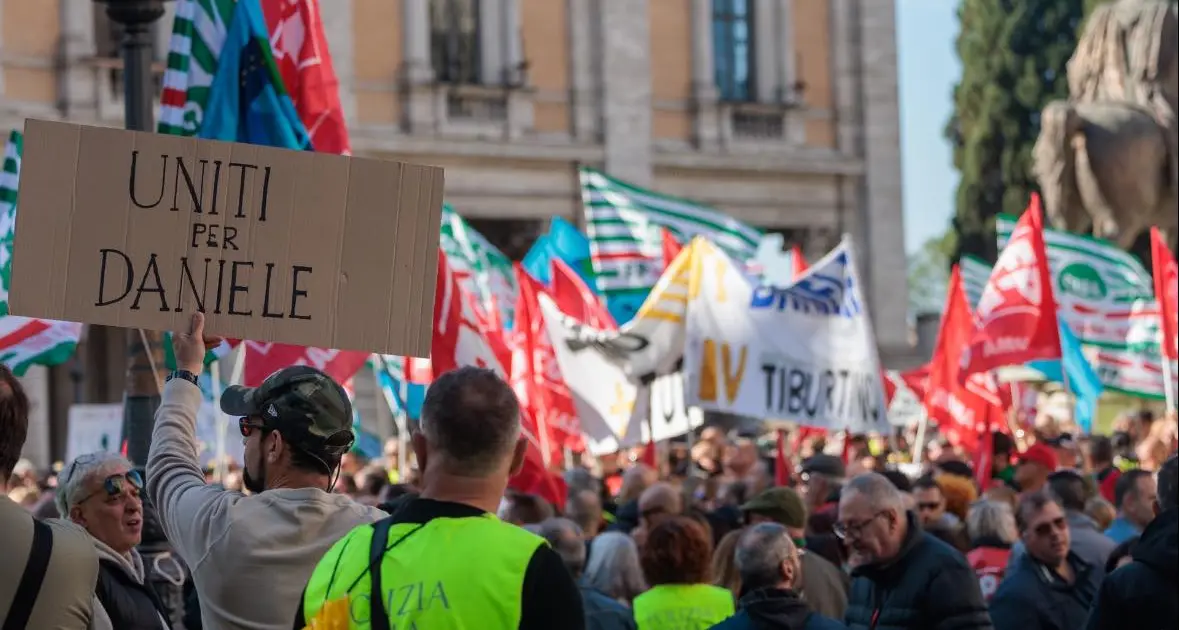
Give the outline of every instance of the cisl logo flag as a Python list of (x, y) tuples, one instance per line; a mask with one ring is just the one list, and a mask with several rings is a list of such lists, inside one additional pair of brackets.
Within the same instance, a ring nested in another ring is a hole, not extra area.
[(1061, 356), (1057, 312), (1043, 237), (1042, 214), (1038, 195), (1034, 197), (1016, 227), (1008, 244), (1001, 252), (981, 297), (976, 312), (977, 329), (961, 356), (960, 380), (964, 381), (969, 375), (1011, 365), (1021, 365), (1029, 361), (1041, 359), (1056, 359)]

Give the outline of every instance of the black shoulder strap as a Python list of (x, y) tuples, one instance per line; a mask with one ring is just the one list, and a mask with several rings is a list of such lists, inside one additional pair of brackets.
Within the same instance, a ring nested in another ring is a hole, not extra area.
[(13, 598), (12, 604), (1, 630), (24, 630), (30, 618), (47, 571), (52, 552), (53, 542), (52, 530), (43, 522), (35, 520), (31, 547), (27, 563)]
[(389, 517), (375, 523), (370, 547), (369, 562), (371, 583), (370, 590), (370, 624), (371, 630), (390, 630), (390, 619), (384, 605), (381, 564), (385, 553), (389, 534), (394, 519)]

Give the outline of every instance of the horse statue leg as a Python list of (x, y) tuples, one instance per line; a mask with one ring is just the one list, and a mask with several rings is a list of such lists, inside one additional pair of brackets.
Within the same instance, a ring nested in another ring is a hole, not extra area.
[(1077, 187), (1077, 157), (1072, 139), (1084, 131), (1084, 123), (1072, 105), (1065, 101), (1055, 101), (1048, 104), (1041, 113), (1041, 130), (1033, 149), (1033, 174), (1039, 184), (1045, 213), (1050, 224), (1059, 229), (1073, 231), (1087, 230), (1090, 222)]

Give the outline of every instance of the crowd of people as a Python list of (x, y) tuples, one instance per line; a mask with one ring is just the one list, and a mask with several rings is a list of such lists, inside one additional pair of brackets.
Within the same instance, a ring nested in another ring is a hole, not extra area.
[(1178, 628), (1179, 617), (1179, 466), (1173, 437), (1175, 418), (1137, 414), (1110, 436), (1082, 436), (1057, 423), (1040, 422), (1019, 442), (998, 432), (991, 437), (992, 465), (985, 476), (972, 469), (974, 458), (934, 439), (923, 465), (895, 463), (903, 444), (854, 440), (838, 455), (825, 453), (821, 439), (802, 443), (785, 483), (775, 483), (777, 463), (757, 441), (705, 427), (692, 445), (673, 449), (652, 468), (626, 452), (565, 470), (566, 495), (555, 501), (507, 489), (525, 456), (516, 397), (508, 384), (488, 370), (470, 367), (443, 374), (430, 386), (407, 454), (391, 441), (382, 457), (368, 462), (352, 451), (352, 413), (347, 393), (326, 375), (306, 366), (281, 369), (256, 388), (228, 387), (220, 407), (238, 422), (245, 453), (241, 468), (213, 473), (199, 464), (195, 422), (201, 399), (197, 378), (208, 341), (197, 316), (191, 330), (173, 336), (178, 367), (165, 384), (148, 461), (141, 470), (116, 453), (85, 454), (46, 476), (19, 459), (28, 423), (28, 401), (12, 373), (0, 368), (0, 518), (6, 562), (0, 565), (2, 629), (364, 629), (819, 630), (1082, 630)]

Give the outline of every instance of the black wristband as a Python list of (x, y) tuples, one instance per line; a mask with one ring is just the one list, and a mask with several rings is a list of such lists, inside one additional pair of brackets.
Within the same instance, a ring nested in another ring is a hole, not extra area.
[(175, 370), (166, 377), (166, 382), (177, 378), (185, 380), (191, 383), (195, 386), (199, 387), (199, 383), (198, 376), (187, 370)]

